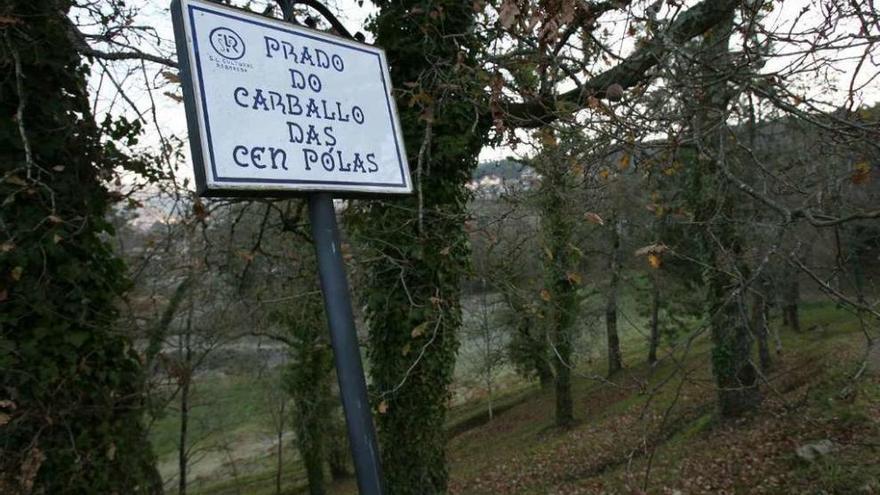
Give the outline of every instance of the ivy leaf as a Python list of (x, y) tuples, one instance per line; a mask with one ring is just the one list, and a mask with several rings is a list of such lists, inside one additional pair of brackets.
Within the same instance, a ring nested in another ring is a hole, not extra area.
[(76, 348), (80, 348), (88, 339), (89, 335), (87, 332), (71, 332), (66, 335), (65, 340)]

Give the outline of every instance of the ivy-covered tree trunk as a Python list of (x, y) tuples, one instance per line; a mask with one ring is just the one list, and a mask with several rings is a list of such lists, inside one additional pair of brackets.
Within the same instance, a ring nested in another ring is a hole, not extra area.
[(556, 408), (556, 425), (562, 427), (570, 426), (574, 422), (571, 383), (572, 370), (573, 330), (578, 308), (576, 262), (573, 241), (575, 215), (570, 211), (571, 199), (571, 180), (570, 173), (555, 152), (556, 145), (549, 145), (545, 150), (546, 155), (538, 158), (537, 169), (543, 176), (538, 194), (538, 201), (541, 220), (541, 233), (545, 251), (544, 265), (545, 287), (542, 297), (545, 303), (544, 317), (552, 347)]
[(460, 281), (470, 259), (464, 224), (468, 194), (466, 186), (475, 167), (488, 123), (475, 119), (473, 95), (481, 94), (473, 57), (478, 47), (473, 32), (473, 4), (456, 0), (375, 0), (380, 10), (371, 27), (378, 45), (386, 49), (415, 190), (414, 195), (387, 202), (371, 201), (360, 204), (360, 215), (352, 215), (354, 231), (367, 262), (363, 292), (370, 342), (368, 353), (373, 391), (378, 411), (378, 433), (389, 495), (429, 495), (446, 492), (447, 480), (445, 417), (461, 322)]
[(142, 367), (130, 342), (113, 328), (117, 315), (115, 304), (127, 286), (124, 265), (114, 254), (106, 239), (114, 233), (105, 218), (108, 208), (108, 193), (102, 183), (125, 158), (104, 145), (91, 112), (86, 90), (88, 69), (72, 46), (66, 27), (70, 0), (5, 0), (0, 8), (4, 21), (0, 26), (0, 158), (0, 330), (0, 397), (5, 415), (0, 431), (0, 490), (39, 493), (159, 493), (162, 489), (142, 423)]
[(731, 70), (729, 45), (733, 22), (733, 13), (726, 19), (705, 35), (699, 55), (702, 67), (701, 92), (695, 117), (694, 131), (701, 150), (696, 163), (696, 181), (691, 192), (692, 205), (705, 266), (710, 267), (704, 274), (707, 291), (707, 310), (711, 316), (712, 361), (722, 417), (736, 417), (755, 409), (761, 402), (757, 371), (752, 361), (752, 337), (747, 319), (742, 284), (736, 273), (744, 277), (748, 270), (743, 258), (743, 242), (737, 228), (738, 209), (735, 193), (724, 179), (721, 168), (724, 164), (728, 135), (726, 128), (729, 95), (726, 85)]
[(545, 331), (534, 309), (527, 304), (519, 300), (518, 296), (511, 294), (504, 294), (506, 305), (512, 312), (512, 324), (514, 332), (507, 346), (508, 355), (510, 360), (521, 374), (529, 379), (538, 378), (541, 388), (547, 391), (553, 384), (554, 380), (553, 371), (550, 365), (551, 353)]
[(293, 400), (293, 422), (295, 431), (296, 445), (305, 467), (310, 495), (322, 495), (326, 494), (324, 467), (328, 454), (328, 439), (332, 438), (330, 432), (333, 396), (331, 390), (332, 353), (322, 316), (320, 293), (316, 290), (303, 295), (296, 314), (278, 315), (278, 321), (288, 327), (290, 346), (290, 361), (285, 374), (286, 386)]
[(766, 298), (763, 293), (754, 291), (752, 301), (752, 329), (758, 344), (758, 349), (759, 361), (762, 372), (766, 373), (769, 372), (772, 365), (772, 360), (769, 348), (769, 329), (767, 316), (768, 312), (768, 308)]

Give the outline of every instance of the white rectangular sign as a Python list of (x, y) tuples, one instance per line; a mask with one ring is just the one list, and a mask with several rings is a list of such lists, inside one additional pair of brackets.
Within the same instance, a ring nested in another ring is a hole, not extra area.
[(202, 195), (240, 195), (267, 196), (306, 191), (327, 191), (355, 193), (410, 193), (412, 188), (397, 111), (392, 96), (386, 58), (382, 49), (202, 0), (173, 0), (172, 11), (198, 189)]

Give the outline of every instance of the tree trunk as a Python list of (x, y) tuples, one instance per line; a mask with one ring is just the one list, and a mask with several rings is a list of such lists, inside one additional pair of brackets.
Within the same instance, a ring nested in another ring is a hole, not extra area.
[(187, 443), (188, 417), (189, 407), (188, 403), (189, 395), (189, 380), (184, 378), (180, 393), (180, 420), (178, 452), (179, 481), (178, 494), (185, 495), (187, 486)]
[(549, 362), (545, 359), (537, 360), (536, 369), (540, 385), (542, 390), (548, 390), (554, 383), (554, 374)]
[(758, 344), (759, 357), (759, 361), (762, 372), (766, 373), (769, 372), (772, 366), (772, 360), (769, 347), (769, 331), (767, 317), (767, 305), (766, 298), (760, 293), (753, 293), (752, 318), (752, 328)]
[(555, 375), (554, 380), (555, 401), (556, 405), (555, 416), (557, 427), (569, 427), (573, 422), (573, 403), (571, 385), (571, 365), (572, 347), (568, 319), (563, 313), (567, 310), (562, 307), (567, 305), (562, 298), (567, 298), (565, 287), (555, 291), (560, 300), (557, 304), (554, 326), (552, 332), (556, 358), (554, 362)]
[[(4, 0), (0, 5), (3, 19), (0, 64), (5, 75), (0, 78), (0, 198), (0, 230), (4, 247), (0, 252), (0, 399), (15, 399), (13, 418), (0, 427), (0, 479), (21, 475), (30, 493), (162, 493), (144, 424), (144, 369), (127, 330), (117, 326), (121, 298), (129, 288), (125, 267), (112, 245), (113, 231), (107, 218), (112, 206), (108, 185), (119, 172), (133, 164), (117, 144), (136, 137), (114, 119), (114, 128), (123, 135), (112, 137), (102, 132), (91, 111), (88, 81), (92, 62), (82, 59), (70, 30), (71, 0)], [(111, 25), (120, 20), (106, 8)], [(6, 484), (0, 491), (16, 491)]]
[(484, 348), (484, 378), (487, 391), (487, 412), (490, 422), (493, 418), (493, 381), (494, 359), (492, 349), (492, 342), (491, 325), (489, 320), (489, 316), (487, 294), (488, 286), (484, 276), (481, 280), (481, 326)]
[(188, 429), (189, 398), (190, 386), (192, 372), (192, 355), (190, 342), (191, 336), (192, 315), (193, 310), (191, 306), (187, 319), (185, 334), (182, 337), (183, 341), (182, 350), (182, 363), (178, 370), (180, 381), (181, 379), (180, 402), (180, 420), (178, 453), (179, 481), (178, 493), (181, 495), (186, 495), (187, 489), (188, 449), (187, 443)]
[[(555, 402), (556, 406), (555, 413), (555, 417), (556, 425), (564, 428), (569, 426), (574, 422), (573, 413), (573, 403), (571, 387), (571, 371), (568, 364), (560, 359), (557, 368), (555, 380)], [(570, 346), (566, 345), (561, 346), (567, 349), (558, 349), (564, 359), (564, 354), (570, 355)]]
[(344, 431), (340, 431), (337, 435), (331, 436), (331, 443), (328, 447), (328, 461), (331, 477), (334, 481), (339, 481), (348, 478), (350, 474), (348, 463), (348, 455), (347, 450), (348, 442)]
[(485, 337), (485, 348), (487, 363), (485, 367), (485, 372), (484, 377), (487, 390), (487, 411), (489, 420), (493, 420), (493, 379), (492, 366), (487, 362), (492, 359), (491, 354), (490, 341), (487, 327)]
[(611, 227), (612, 237), (610, 261), (609, 259), (610, 279), (608, 297), (605, 312), (607, 343), (608, 365), (608, 377), (612, 376), (622, 369), (622, 360), (617, 323), (618, 310), (617, 304), (620, 264), (619, 260), (620, 254), (620, 223), (615, 220)]
[(284, 424), (285, 407), (286, 401), (282, 399), (280, 408), (278, 422), (279, 420), (279, 427), (277, 433), (277, 448), (276, 453), (277, 457), (275, 483), (276, 481), (276, 495), (281, 495), (283, 466), (283, 442)]
[(790, 266), (785, 266), (781, 273), (778, 288), (780, 295), (779, 299), (782, 313), (783, 325), (791, 329), (796, 332), (800, 332), (799, 307), (800, 294), (799, 279), (799, 273), (798, 269)]
[(323, 495), (325, 491), (324, 465), (332, 412), (333, 395), (331, 390), (332, 372), (332, 354), (326, 333), (319, 291), (313, 291), (300, 300), (300, 312), (286, 315), (279, 321), (288, 327), (291, 344), (289, 349), (290, 357), (284, 377), (285, 385), (293, 401), (292, 412), (296, 446), (305, 467), (310, 495)]
[(552, 335), (555, 358), (553, 362), (554, 366), (554, 384), (556, 408), (555, 415), (557, 427), (569, 427), (573, 422), (573, 402), (571, 386), (572, 362), (572, 340), (571, 329), (574, 319), (574, 308), (575, 298), (574, 289), (568, 280), (561, 280), (556, 283), (556, 289), (551, 292), (553, 299), (551, 303)]
[[(758, 386), (758, 378), (757, 371), (751, 362), (751, 352), (752, 344), (748, 327), (743, 321), (736, 302), (713, 308), (717, 313), (712, 323), (713, 357), (713, 368), (718, 389), (720, 411), (723, 417), (739, 417), (757, 408), (761, 401), (761, 396)], [(725, 289), (721, 297), (729, 296), (729, 292)]]
[(735, 69), (729, 62), (729, 45), (733, 22), (733, 13), (705, 35), (699, 55), (703, 68), (703, 80), (694, 121), (694, 132), (699, 144), (706, 152), (698, 155), (692, 192), (694, 199), (694, 218), (706, 265), (714, 268), (705, 274), (707, 287), (707, 307), (711, 315), (712, 361), (718, 394), (720, 411), (723, 417), (737, 417), (757, 408), (761, 401), (756, 370), (751, 361), (752, 341), (748, 323), (743, 315), (742, 282), (735, 274), (746, 274), (748, 270), (744, 261), (741, 235), (737, 230), (737, 199), (729, 186), (721, 168), (726, 166), (727, 119), (729, 95), (727, 89), (728, 72)]
[(307, 476), (308, 482), (308, 493), (311, 495), (326, 495), (324, 484), (324, 474), (323, 457), (319, 452), (309, 451), (303, 457), (303, 461)]
[(539, 193), (542, 238), (549, 254), (544, 259), (545, 285), (547, 292), (545, 296), (545, 321), (549, 328), (553, 355), (552, 359), (555, 378), (556, 412), (556, 425), (562, 427), (569, 427), (573, 422), (573, 404), (571, 386), (573, 330), (578, 308), (576, 286), (570, 275), (575, 271), (576, 267), (570, 248), (574, 231), (573, 217), (567, 209), (568, 192), (571, 186), (568, 172), (561, 164), (554, 145), (549, 145), (543, 152), (547, 155), (535, 161), (543, 175)]
[(659, 345), (660, 337), (659, 322), (660, 291), (656, 275), (651, 277), (651, 305), (650, 328), (650, 335), (648, 361), (649, 365), (654, 365), (657, 361), (657, 352)]
[[(378, 11), (370, 25), (378, 45), (384, 47), (391, 70), (392, 86), (399, 88), (418, 80), (422, 94), (428, 97), (411, 106), (411, 97), (402, 92), (397, 94), (401, 128), (408, 150), (415, 194), (388, 203), (376, 202), (361, 205), (364, 211), (353, 224), (355, 239), (366, 253), (365, 317), (369, 331), (368, 357), (372, 386), (383, 395), (385, 413), (376, 416), (387, 491), (395, 495), (433, 495), (447, 492), (448, 479), (445, 420), (461, 325), (461, 279), (467, 272), (469, 249), (464, 224), (468, 194), (466, 185), (470, 180), (491, 121), (482, 119), (475, 123), (463, 117), (473, 114), (473, 102), (459, 96), (482, 90), (481, 84), (466, 67), (476, 67), (479, 47), (472, 3), (455, 0), (433, 0), (428, 10), (441, 15), (426, 15), (424, 0), (375, 0)], [(425, 347), (421, 360), (409, 351)], [(413, 338), (414, 328), (428, 329), (421, 336)], [(449, 97), (452, 86), (459, 97)], [(405, 19), (418, 19), (417, 23), (401, 22)]]
[(799, 316), (799, 301), (800, 297), (798, 274), (793, 270), (786, 282), (783, 291), (784, 295), (783, 300), (783, 318), (784, 324), (790, 328), (795, 332), (801, 332)]
[(523, 344), (517, 348), (517, 353), (526, 353), (526, 357), (522, 360), (531, 367), (530, 371), (538, 377), (542, 390), (548, 390), (554, 384), (554, 374), (550, 362), (551, 353), (546, 336), (541, 329), (536, 326), (536, 318), (532, 315), (521, 304), (513, 304), (509, 302), (508, 304), (515, 312), (517, 319), (515, 327)]

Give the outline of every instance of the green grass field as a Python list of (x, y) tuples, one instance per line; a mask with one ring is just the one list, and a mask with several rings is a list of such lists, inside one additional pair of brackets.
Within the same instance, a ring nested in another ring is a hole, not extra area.
[[(850, 379), (863, 361), (865, 342), (856, 317), (830, 303), (809, 303), (802, 305), (802, 334), (782, 329), (783, 353), (774, 357), (774, 367), (763, 386), (765, 401), (759, 414), (733, 423), (720, 421), (716, 414), (707, 334), (697, 337), (686, 352), (681, 346), (652, 368), (645, 364), (645, 339), (634, 329), (623, 328), (625, 371), (611, 380), (604, 380), (605, 361), (591, 358), (578, 370), (574, 386), (576, 426), (563, 431), (553, 427), (553, 394), (529, 383), (511, 382), (494, 400), (495, 418), (489, 421), (485, 400), (475, 400), (451, 408), (448, 417), (451, 494), (650, 493), (880, 493), (880, 463), (876, 462), (880, 436), (880, 380), (874, 367), (855, 384)], [(223, 441), (235, 447), (266, 440), (270, 431), (266, 402), (249, 377), (222, 377), (200, 383), (198, 395), (207, 404), (193, 410), (206, 444)], [(241, 448), (242, 459), (215, 466), (193, 485), (194, 494), (274, 494), (274, 459), (272, 449)], [(176, 455), (176, 420), (171, 414), (156, 426), (152, 441), (163, 463)], [(285, 449), (284, 493), (301, 493), (305, 480), (293, 449)], [(822, 439), (832, 440), (835, 452), (814, 462), (805, 462), (794, 453), (799, 446)], [(356, 494), (353, 479), (329, 487), (333, 494)]]

